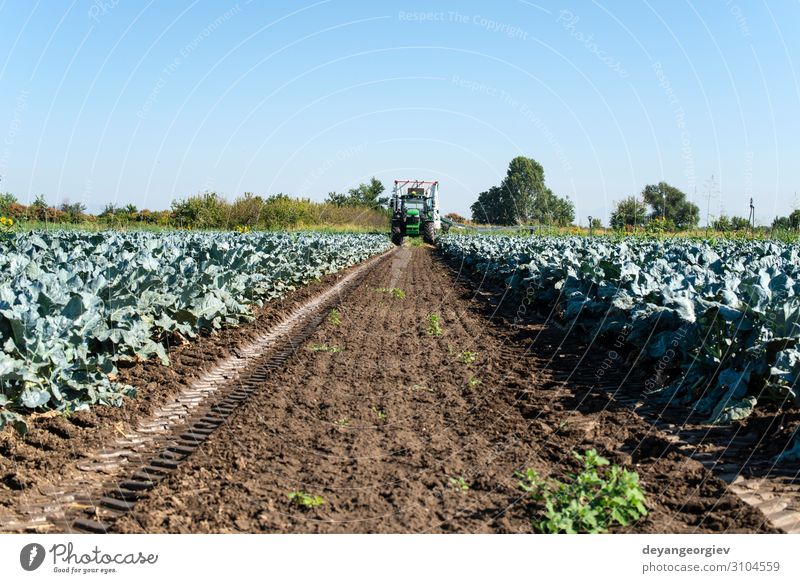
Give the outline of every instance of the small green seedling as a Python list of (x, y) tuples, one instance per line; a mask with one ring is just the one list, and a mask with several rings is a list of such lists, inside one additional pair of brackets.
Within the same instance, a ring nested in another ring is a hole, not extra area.
[(325, 501), (323, 497), (318, 495), (312, 495), (302, 490), (300, 491), (289, 492), (288, 497), (291, 503), (299, 507), (306, 509), (316, 508), (325, 504)]
[(347, 417), (343, 417), (336, 421), (336, 423), (340, 428), (344, 428), (348, 426), (351, 420)]
[(477, 357), (476, 353), (469, 351), (462, 351), (459, 355), (458, 359), (462, 363), (467, 365), (471, 364), (475, 361)]
[(325, 344), (313, 343), (308, 346), (308, 350), (314, 352), (321, 352), (336, 353), (341, 352), (341, 348), (335, 345), (329, 345)]
[(454, 489), (464, 492), (469, 491), (471, 486), (466, 481), (463, 476), (456, 477), (449, 477), (449, 485)]
[(471, 377), (467, 382), (467, 386), (470, 390), (474, 389), (482, 384), (481, 380), (475, 377)]
[(378, 293), (385, 293), (391, 295), (395, 299), (405, 299), (406, 295), (402, 289), (398, 288), (374, 288), (373, 292), (374, 291)]
[(429, 314), (428, 319), (428, 324), (427, 333), (432, 336), (442, 336), (443, 332), (440, 321), (440, 317), (436, 314)]
[(67, 403), (62, 410), (59, 411), (58, 414), (60, 416), (67, 419), (71, 417), (74, 412), (74, 405), (71, 403)]
[[(535, 470), (529, 469), (514, 474), (519, 480), (518, 487), (534, 500), (543, 504), (542, 519), (533, 521), (534, 529), (544, 533), (603, 533), (615, 524), (626, 526), (647, 514), (644, 492), (639, 484), (638, 474), (624, 469), (616, 465), (610, 466), (608, 461), (592, 449), (582, 454), (572, 453), (584, 465), (581, 474), (568, 474), (569, 482), (562, 482), (540, 478)], [(601, 472), (603, 466), (609, 466)]]
[(330, 310), (329, 314), (327, 319), (329, 323), (334, 326), (338, 326), (342, 323), (341, 314), (338, 309), (335, 308)]
[(382, 409), (378, 409), (377, 407), (373, 407), (372, 410), (373, 412), (376, 416), (379, 421), (385, 421), (387, 417), (387, 413)]

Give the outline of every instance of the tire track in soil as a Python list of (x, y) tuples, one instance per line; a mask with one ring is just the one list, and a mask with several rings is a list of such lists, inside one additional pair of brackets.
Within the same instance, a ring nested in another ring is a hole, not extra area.
[[(545, 366), (558, 339), (541, 326), (532, 326), (527, 340), (486, 318), (486, 307), (469, 288), (458, 283), (427, 247), (405, 248), (373, 271), (341, 301), (342, 324), (324, 323), (287, 362), (285, 368), (272, 374), (202, 446), (112, 527), (120, 532), (530, 532), (529, 508), (517, 490), (513, 471), (531, 466), (543, 475), (561, 476), (577, 469), (570, 450), (594, 447), (617, 463), (636, 466), (648, 495), (650, 515), (625, 532), (762, 532), (763, 515), (741, 502), (699, 464), (676, 452), (642, 420), (599, 393), (577, 394), (556, 381)], [(290, 505), (287, 493), (300, 490), (323, 496), (325, 505), (304, 511)], [(440, 313), (444, 333), (440, 338), (427, 335), (427, 314)], [(449, 479), (463, 476), (472, 487), (466, 493), (452, 487)], [(476, 361), (468, 365), (458, 361), (461, 350), (475, 351)], [(376, 289), (398, 287), (407, 294), (402, 300)], [(339, 352), (310, 351), (312, 345), (338, 346)], [(470, 388), (467, 381), (475, 376), (481, 383)], [(631, 452), (631, 443), (644, 444)]]

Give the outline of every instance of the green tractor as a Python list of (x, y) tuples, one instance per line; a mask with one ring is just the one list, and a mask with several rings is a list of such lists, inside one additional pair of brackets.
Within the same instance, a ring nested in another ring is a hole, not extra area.
[(440, 215), (438, 191), (438, 181), (433, 182), (414, 180), (395, 180), (391, 205), (392, 210), (391, 231), (392, 242), (396, 245), (401, 245), (404, 237), (408, 236), (415, 237), (421, 236), (426, 243), (434, 244), (437, 233), (441, 230), (442, 226)]

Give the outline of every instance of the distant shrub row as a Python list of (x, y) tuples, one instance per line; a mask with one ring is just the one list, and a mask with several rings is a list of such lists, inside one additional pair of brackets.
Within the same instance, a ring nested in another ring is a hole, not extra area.
[(87, 213), (85, 205), (66, 201), (57, 207), (49, 206), (41, 195), (30, 205), (23, 205), (10, 193), (0, 194), (0, 216), (12, 218), (17, 222), (40, 222), (62, 224), (75, 224), (88, 223), (118, 227), (134, 227), (138, 225), (150, 225), (168, 228), (215, 229), (232, 229), (238, 227), (248, 227), (252, 229), (295, 229), (331, 226), (364, 229), (384, 230), (388, 223), (387, 210), (356, 204), (337, 204), (330, 202), (314, 202), (309, 199), (295, 198), (282, 194), (263, 197), (247, 193), (230, 202), (214, 192), (207, 192), (171, 202), (171, 210), (153, 211), (130, 205), (120, 207), (110, 204), (98, 215)]

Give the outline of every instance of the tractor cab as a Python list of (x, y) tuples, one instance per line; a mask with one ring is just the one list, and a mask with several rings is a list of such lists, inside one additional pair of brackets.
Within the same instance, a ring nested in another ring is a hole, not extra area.
[(404, 198), (401, 204), (402, 212), (405, 217), (406, 229), (406, 235), (419, 235), (419, 232), (421, 219), (425, 210), (425, 200), (418, 198)]
[(392, 202), (392, 241), (399, 246), (405, 236), (422, 236), (427, 243), (434, 243), (435, 233), (441, 226), (439, 214), (438, 187), (438, 182), (428, 182), (413, 180), (395, 181)]

